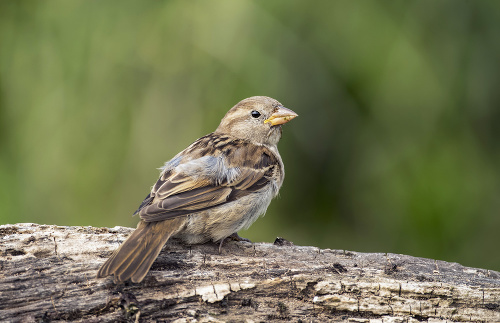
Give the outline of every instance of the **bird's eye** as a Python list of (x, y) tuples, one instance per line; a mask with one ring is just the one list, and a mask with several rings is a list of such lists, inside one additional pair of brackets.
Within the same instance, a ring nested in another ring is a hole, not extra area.
[(251, 113), (251, 115), (253, 118), (257, 118), (260, 117), (261, 113), (257, 111), (253, 110)]

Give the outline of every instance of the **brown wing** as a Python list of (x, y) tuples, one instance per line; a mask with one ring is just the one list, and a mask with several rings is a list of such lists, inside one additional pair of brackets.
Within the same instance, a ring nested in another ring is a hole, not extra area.
[(198, 140), (173, 159), (166, 163), (163, 173), (137, 211), (143, 221), (148, 222), (154, 222), (188, 214), (191, 214), (230, 202), (259, 190), (271, 183), (274, 174), (281, 171), (278, 157), (270, 150), (263, 146), (257, 146), (245, 141), (215, 134), (210, 134)]

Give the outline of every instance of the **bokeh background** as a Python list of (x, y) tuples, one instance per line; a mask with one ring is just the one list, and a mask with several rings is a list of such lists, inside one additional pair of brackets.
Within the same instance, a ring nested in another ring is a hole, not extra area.
[(413, 1), (295, 1), (291, 0), (255, 1), (19, 1), (0, 1), (0, 223), (32, 222), (63, 225), (135, 226), (138, 220), (131, 215), (157, 179), (159, 166), (199, 137), (214, 130), (227, 110), (240, 100), (253, 95), (272, 96), (300, 115), (285, 127), (280, 149), (288, 173), (279, 199), (273, 202), (266, 216), (241, 235), (256, 241), (272, 242), (279, 235), (297, 244), (369, 252), (394, 252), (455, 262), (500, 271), (500, 1), (423, 0)]

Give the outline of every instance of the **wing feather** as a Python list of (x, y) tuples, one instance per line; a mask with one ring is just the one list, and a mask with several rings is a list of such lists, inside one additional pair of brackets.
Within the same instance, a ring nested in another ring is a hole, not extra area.
[[(282, 171), (279, 160), (271, 150), (264, 146), (257, 146), (242, 140), (214, 134), (210, 134), (199, 139), (176, 157), (176, 167), (165, 168), (162, 174), (150, 193), (136, 212), (146, 222), (153, 222), (195, 213), (233, 201), (263, 188), (273, 180), (273, 174), (277, 171)], [(170, 165), (173, 163), (168, 161), (166, 165)]]

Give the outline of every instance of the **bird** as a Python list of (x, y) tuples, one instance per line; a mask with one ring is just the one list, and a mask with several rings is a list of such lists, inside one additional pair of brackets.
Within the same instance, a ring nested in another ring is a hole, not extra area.
[(112, 254), (97, 272), (97, 277), (101, 278), (114, 275), (114, 283), (129, 281), (136, 283), (141, 282), (149, 271), (151, 266), (168, 240), (174, 236), (187, 244), (198, 244), (210, 241), (219, 242), (219, 253), (225, 239), (243, 240), (250, 241), (239, 236), (238, 231), (247, 228), (265, 213), (272, 199), (277, 196), (284, 179), (284, 165), (277, 146), (282, 134), (282, 125), (298, 116), (295, 112), (285, 107), (275, 99), (264, 96), (255, 96), (244, 99), (231, 108), (225, 115), (215, 131), (198, 139), (167, 162), (160, 169), (160, 177), (134, 214), (141, 217), (136, 229)]

